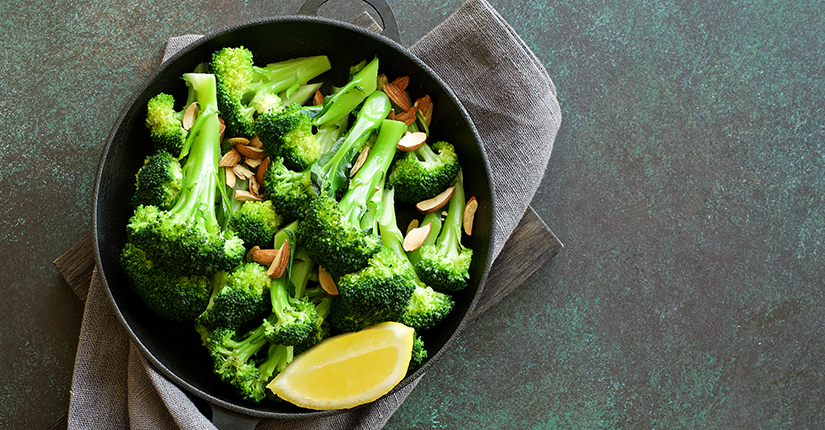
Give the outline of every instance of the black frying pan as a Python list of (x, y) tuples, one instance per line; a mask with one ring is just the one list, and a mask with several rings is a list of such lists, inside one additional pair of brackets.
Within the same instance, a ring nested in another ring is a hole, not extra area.
[[(251, 426), (260, 418), (282, 418), (287, 419), (317, 417), (338, 413), (334, 411), (310, 411), (284, 402), (255, 405), (244, 401), (227, 385), (212, 373), (210, 360), (191, 324), (172, 324), (154, 317), (131, 292), (118, 261), (118, 255), (125, 242), (126, 225), (132, 211), (129, 201), (134, 189), (134, 175), (152, 149), (145, 123), (146, 102), (159, 92), (171, 93), (180, 101), (186, 97), (182, 74), (192, 71), (197, 64), (210, 58), (212, 52), (227, 46), (245, 46), (252, 51), (258, 64), (311, 55), (329, 55), (333, 68), (320, 77), (327, 86), (345, 84), (350, 66), (377, 56), (380, 62), (380, 72), (391, 78), (410, 75), (409, 91), (414, 98), (429, 94), (435, 108), (431, 128), (431, 141), (446, 140), (456, 147), (464, 170), (466, 196), (476, 196), (480, 203), (476, 214), (473, 236), (465, 238), (465, 245), (475, 250), (469, 287), (455, 296), (456, 308), (448, 318), (436, 328), (422, 334), (430, 356), (421, 368), (404, 379), (393, 391), (402, 388), (428, 369), (444, 352), (459, 331), (474, 307), (491, 262), (489, 256), (493, 234), (493, 199), (489, 168), (473, 123), (456, 96), (432, 70), (394, 40), (350, 24), (317, 17), (317, 9), (327, 0), (310, 0), (301, 9), (302, 15), (266, 19), (239, 25), (205, 37), (173, 56), (135, 97), (121, 115), (110, 136), (99, 166), (94, 197), (94, 228), (96, 264), (118, 317), (140, 351), (161, 373), (192, 395), (209, 403), (213, 409), (213, 422), (223, 428), (241, 428), (244, 423)], [(383, 0), (367, 0), (380, 14), (387, 34), (398, 38), (397, 25), (389, 7)]]

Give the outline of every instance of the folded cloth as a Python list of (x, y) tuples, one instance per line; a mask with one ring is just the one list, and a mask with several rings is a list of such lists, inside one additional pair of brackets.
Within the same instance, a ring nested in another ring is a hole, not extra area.
[[(455, 92), (476, 124), (491, 166), (497, 202), (496, 225), (497, 233), (493, 240), (493, 255), (497, 255), (525, 212), (543, 176), (561, 120), (560, 110), (553, 83), (539, 60), (500, 15), (485, 0), (468, 0), (458, 11), (412, 46), (410, 50), (432, 68)], [(150, 365), (130, 342), (128, 336), (120, 325), (107, 298), (99, 275), (95, 273), (88, 293), (73, 378), (69, 414), (69, 429), (216, 429), (215, 425), (207, 419), (187, 395)], [(382, 427), (417, 384), (417, 380), (394, 395), (382, 398), (366, 407), (319, 419), (291, 420), (261, 420), (256, 426), (260, 429), (376, 429)], [(201, 36), (188, 35), (170, 40), (166, 53), (170, 55)]]

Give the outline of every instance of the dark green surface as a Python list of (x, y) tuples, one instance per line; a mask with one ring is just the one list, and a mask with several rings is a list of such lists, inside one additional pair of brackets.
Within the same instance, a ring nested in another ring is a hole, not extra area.
[[(547, 67), (558, 88), (564, 120), (548, 170), (533, 206), (567, 247), (552, 262), (462, 334), (453, 351), (430, 372), (388, 424), (387, 429), (424, 428), (821, 428), (825, 422), (822, 268), (825, 191), (825, 77), (822, 2), (795, 1), (690, 2), (619, 1), (491, 2), (524, 38)], [(82, 307), (50, 263), (90, 230), (93, 176), (104, 142), (124, 102), (153, 74), (168, 36), (215, 31), (240, 21), (297, 11), (302, 1), (279, 2), (203, 0), (182, 5), (168, 1), (40, 1), (0, 3), (0, 122), (3, 136), (0, 177), (0, 237), (5, 245), (0, 274), (8, 299), (0, 302), (0, 382), (0, 426), (7, 428), (44, 428), (65, 414)], [(411, 44), (457, 9), (461, 1), (391, 1), (401, 24), (403, 45)], [(352, 10), (351, 4), (327, 8), (329, 14)]]

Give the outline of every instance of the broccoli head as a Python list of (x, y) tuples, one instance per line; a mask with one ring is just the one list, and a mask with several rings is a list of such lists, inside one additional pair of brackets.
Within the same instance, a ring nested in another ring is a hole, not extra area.
[(450, 143), (443, 141), (438, 141), (430, 147), (427, 142), (414, 151), (407, 152), (393, 164), (392, 171), (388, 177), (388, 188), (394, 188), (396, 193), (396, 201), (413, 204), (434, 197), (449, 187), (454, 180), (460, 167), (454, 148)]
[(147, 110), (146, 125), (150, 132), (150, 137), (156, 151), (163, 150), (176, 155), (180, 153), (188, 133), (183, 127), (182, 120), (184, 111), (175, 111), (174, 105), (175, 101), (173, 96), (163, 93), (159, 93), (150, 99), (147, 105)]
[(161, 150), (152, 155), (148, 156), (136, 175), (135, 192), (132, 198), (132, 203), (135, 207), (142, 205), (151, 205), (166, 210), (170, 209), (181, 190), (183, 173), (179, 160), (164, 150)]
[(263, 148), (271, 158), (281, 157), (285, 166), (291, 170), (300, 171), (306, 170), (310, 165), (316, 161), (321, 154), (321, 147), (312, 132), (311, 116), (308, 110), (297, 103), (293, 103), (279, 110), (271, 110), (258, 116), (254, 128), (257, 135), (263, 144)]
[(197, 319), (197, 323), (210, 330), (214, 330), (218, 327), (233, 328), (238, 328), (256, 319), (265, 317), (270, 311), (270, 303), (268, 295), (270, 283), (270, 279), (266, 272), (266, 267), (256, 263), (244, 263), (231, 272), (219, 272), (215, 276), (212, 296), (206, 309)]
[(247, 249), (257, 245), (263, 248), (267, 248), (271, 246), (273, 238), (281, 224), (282, 219), (275, 209), (272, 202), (268, 200), (262, 201), (245, 201), (229, 221), (228, 228), (236, 233), (238, 237), (242, 240)]
[(318, 192), (313, 182), (311, 172), (307, 171), (296, 172), (289, 169), (284, 165), (282, 158), (278, 157), (273, 159), (263, 175), (263, 192), (264, 198), (272, 202), (276, 212), (280, 214), (285, 222), (303, 219), (311, 201), (317, 196)]
[(423, 339), (420, 336), (416, 330), (414, 335), (411, 359), (408, 369), (408, 373), (413, 372), (423, 365), (423, 363), (426, 359), (428, 355)]

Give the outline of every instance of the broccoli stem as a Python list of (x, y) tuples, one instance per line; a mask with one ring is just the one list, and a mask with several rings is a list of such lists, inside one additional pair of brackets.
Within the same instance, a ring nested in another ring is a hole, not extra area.
[(366, 161), (351, 180), (348, 190), (339, 203), (339, 207), (346, 215), (351, 225), (362, 229), (361, 221), (370, 209), (368, 204), (373, 195), (382, 187), (387, 172), (395, 154), (397, 143), (406, 131), (406, 125), (402, 122), (386, 119), (382, 121), (376, 142), (370, 150)]
[(301, 84), (325, 72), (331, 68), (331, 64), (326, 56), (313, 56), (297, 58), (275, 63), (268, 64), (264, 67), (253, 66), (253, 82), (261, 82), (260, 84), (251, 86), (253, 96), (259, 94), (275, 94)]
[(180, 195), (169, 213), (179, 219), (195, 224), (210, 233), (218, 232), (220, 227), (215, 210), (215, 192), (217, 185), (216, 167), (220, 158), (220, 125), (218, 117), (215, 76), (210, 74), (188, 73), (183, 76), (189, 86), (195, 91), (202, 115), (200, 126), (190, 134), (194, 135), (187, 161), (183, 168), (183, 181)]
[(427, 246), (435, 244), (442, 227), (441, 212), (435, 212), (425, 215), (420, 224), (421, 227), (426, 227), (429, 223), (430, 227), (430, 232), (428, 236), (419, 248), (407, 253), (409, 260), (415, 265), (420, 259), (420, 251), (421, 247)]
[(259, 365), (258, 369), (261, 381), (264, 381), (268, 382), (272, 376), (283, 371), (292, 360), (294, 347), (275, 344), (271, 344), (268, 353), (268, 359)]
[(320, 114), (313, 119), (313, 125), (319, 126), (323, 124), (335, 122), (344, 116), (348, 115), (356, 106), (362, 102), (376, 90), (377, 86), (378, 58), (376, 57), (360, 71), (344, 86), (325, 100)]
[(443, 249), (450, 260), (455, 260), (458, 256), (460, 252), (461, 229), (463, 220), (463, 213), (465, 202), (465, 195), (463, 187), (463, 173), (459, 171), (454, 185), (455, 189), (448, 206), (448, 213), (445, 219), (441, 233), (436, 243), (439, 248)]
[(234, 352), (232, 357), (240, 363), (245, 363), (263, 347), (268, 343), (264, 335), (265, 331), (265, 325), (261, 325), (247, 334), (243, 340), (239, 341), (229, 340), (225, 342), (225, 346), (230, 347)]
[(421, 160), (425, 163), (438, 163), (438, 156), (432, 149), (429, 145), (425, 143), (417, 149), (415, 151), (415, 155)]

